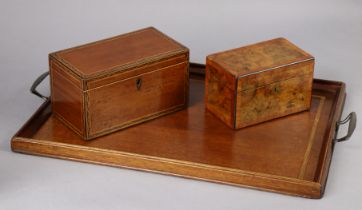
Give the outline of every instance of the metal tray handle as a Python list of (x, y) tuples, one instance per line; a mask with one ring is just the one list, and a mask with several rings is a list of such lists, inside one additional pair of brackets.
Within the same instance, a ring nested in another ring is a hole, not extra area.
[(339, 126), (347, 123), (348, 121), (349, 123), (348, 130), (346, 135), (344, 137), (333, 139), (337, 142), (340, 142), (348, 140), (352, 135), (356, 127), (357, 117), (356, 113), (355, 112), (351, 112), (345, 119), (336, 123), (336, 128), (338, 131)]
[(33, 83), (30, 89), (30, 92), (39, 97), (45, 100), (49, 100), (49, 97), (43, 95), (36, 90), (36, 89), (41, 82), (49, 75), (49, 72), (44, 72), (46, 73), (41, 74)]

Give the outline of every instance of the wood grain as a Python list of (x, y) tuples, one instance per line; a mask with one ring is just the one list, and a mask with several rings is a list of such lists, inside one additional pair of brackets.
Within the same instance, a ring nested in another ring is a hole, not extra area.
[(125, 69), (129, 69), (140, 65), (144, 63), (151, 63), (151, 61), (156, 61), (162, 58), (169, 58), (182, 53), (186, 53), (188, 49), (154, 28), (152, 27), (147, 28), (124, 34), (110, 38), (55, 52), (49, 55), (67, 65), (68, 68), (80, 77), (86, 79), (98, 78), (105, 75)]
[(306, 61), (315, 59), (311, 55), (307, 53), (286, 39), (284, 38), (277, 38), (275, 39), (269, 40), (221, 52), (212, 54), (207, 56), (207, 60), (213, 61), (213, 62), (218, 64), (222, 68), (229, 72), (237, 77), (258, 73), (265, 70), (271, 69), (288, 64), (294, 63), (298, 63), (302, 61)]
[(83, 91), (80, 89), (81, 83), (76, 80), (70, 75), (63, 70), (64, 66), (57, 64), (57, 62), (51, 61), (50, 64), (52, 70), (50, 75), (51, 87), (51, 93), (52, 109), (54, 114), (74, 131), (81, 136), (85, 136), (84, 117), (83, 106), (84, 104)]
[(305, 75), (300, 77), (295, 77), (290, 79), (264, 86), (254, 89), (250, 89), (242, 91), (237, 94), (235, 126), (237, 128), (241, 128), (291, 114), (309, 109), (311, 102), (312, 82), (311, 84), (312, 75)]
[[(167, 67), (128, 78), (105, 86), (101, 88), (97, 88), (87, 91), (87, 99), (88, 121), (89, 135), (95, 137), (100, 135), (105, 132), (107, 133), (111, 130), (117, 130), (164, 115), (179, 109), (185, 108), (187, 92), (186, 86), (188, 77), (187, 73), (188, 63), (184, 62), (175, 65), (171, 65)], [(138, 79), (143, 83), (138, 91), (136, 84)]]
[(235, 78), (230, 74), (211, 65), (206, 65), (206, 71), (205, 94), (205, 104), (206, 108), (217, 117), (227, 124), (228, 126), (233, 128), (235, 123), (234, 120), (235, 101), (236, 101), (235, 95), (236, 91)]

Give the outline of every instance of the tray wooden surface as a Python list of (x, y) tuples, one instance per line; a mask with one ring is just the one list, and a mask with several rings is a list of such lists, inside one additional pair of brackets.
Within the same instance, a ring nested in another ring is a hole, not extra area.
[(313, 85), (313, 96), (311, 110), (270, 121), (235, 131), (229, 128), (210, 113), (204, 110), (204, 66), (199, 64), (190, 64), (190, 101), (187, 109), (89, 141), (83, 140), (52, 116), (50, 102), (46, 101), (23, 127), (18, 132), (11, 140), (12, 151), (18, 152), (113, 166), (130, 168), (210, 181), (312, 198), (320, 198), (323, 194), (325, 188), (336, 132), (336, 122), (340, 119), (345, 96), (345, 85), (340, 82), (328, 81), (315, 79)]

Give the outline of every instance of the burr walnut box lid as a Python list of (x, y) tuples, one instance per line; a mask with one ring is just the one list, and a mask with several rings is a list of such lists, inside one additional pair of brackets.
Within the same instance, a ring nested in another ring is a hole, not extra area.
[(129, 70), (142, 65), (166, 59), (175, 56), (175, 55), (188, 53), (188, 49), (151, 26), (147, 28), (106, 39), (83, 45), (51, 53), (49, 56), (67, 67), (74, 75), (82, 80), (89, 80), (112, 74)]
[[(251, 76), (265, 76), (261, 73), (271, 70), (274, 70), (280, 67), (284, 67), (295, 64), (302, 63), (306, 61), (313, 61), (314, 57), (296, 46), (283, 37), (274, 39), (246, 46), (217, 53), (207, 56), (207, 62), (211, 63), (226, 71), (235, 77), (239, 78)], [(284, 73), (274, 77), (271, 81), (259, 81), (259, 86), (273, 82), (286, 79), (290, 75)], [(297, 74), (302, 72), (295, 71), (290, 73), (294, 76)], [(249, 86), (244, 88), (250, 88)]]

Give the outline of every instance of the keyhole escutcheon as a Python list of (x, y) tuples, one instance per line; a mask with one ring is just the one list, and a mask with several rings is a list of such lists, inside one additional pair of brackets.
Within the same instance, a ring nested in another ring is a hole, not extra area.
[(136, 84), (137, 90), (140, 90), (142, 84), (142, 80), (143, 79), (139, 78), (136, 80)]

